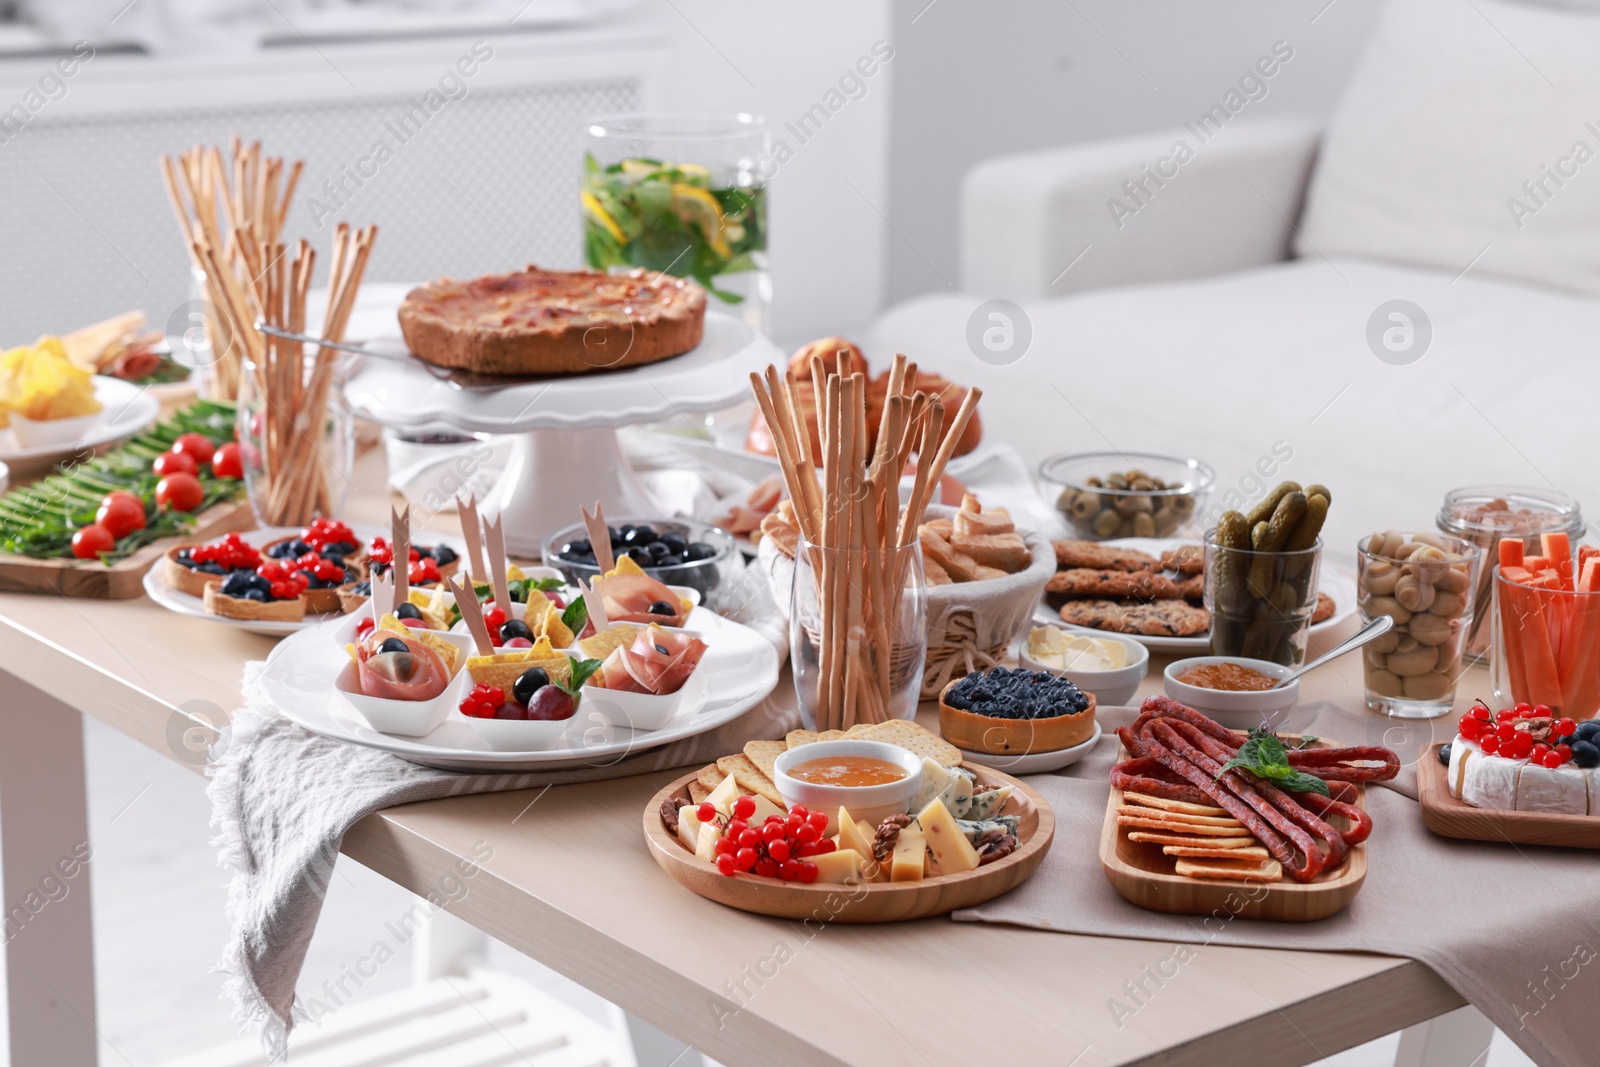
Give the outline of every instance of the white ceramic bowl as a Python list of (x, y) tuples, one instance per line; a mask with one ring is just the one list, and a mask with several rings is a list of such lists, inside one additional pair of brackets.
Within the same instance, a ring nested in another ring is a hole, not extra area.
[(1281, 678), (1290, 673), (1290, 668), (1271, 662), (1241, 657), (1202, 656), (1177, 660), (1168, 665), (1164, 674), (1164, 689), (1168, 696), (1209, 716), (1228, 729), (1246, 730), (1263, 725), (1278, 727), (1298, 698), (1299, 679), (1282, 688), (1257, 691), (1226, 691), (1203, 688), (1178, 681), (1177, 676), (1192, 667), (1205, 664), (1234, 663), (1254, 669), (1275, 678)]
[(574, 715), (562, 720), (514, 720), (481, 718), (462, 715), (463, 719), (489, 748), (499, 751), (530, 751), (554, 748), (567, 732), (589, 710), (586, 696), (578, 705)]
[[(875, 825), (890, 814), (903, 813), (921, 785), (922, 758), (899, 746), (868, 740), (840, 739), (816, 742), (790, 749), (777, 757), (774, 766), (774, 784), (788, 807), (802, 803), (807, 809), (825, 811), (829, 817), (829, 832), (835, 832), (834, 824), (839, 806), (845, 806), (854, 818)], [(791, 777), (787, 772), (799, 764), (818, 759), (840, 756), (863, 756), (881, 759), (899, 766), (907, 772), (905, 777), (894, 782), (870, 786), (843, 786), (812, 783)]]
[(105, 415), (103, 410), (88, 415), (48, 420), (33, 420), (15, 412), (11, 413), (9, 424), (19, 446), (25, 448), (44, 446), (71, 446), (82, 440)]
[(1093, 671), (1065, 669), (1036, 661), (1028, 654), (1028, 636), (1023, 634), (1018, 655), (1020, 664), (1029, 670), (1044, 671), (1068, 679), (1086, 693), (1093, 694), (1099, 707), (1125, 706), (1132, 700), (1147, 673), (1149, 662), (1149, 649), (1143, 644), (1127, 636), (1111, 633), (1086, 635), (1081, 632), (1068, 631), (1069, 637), (1091, 636), (1097, 639), (1113, 641), (1126, 647), (1130, 662), (1126, 667), (1105, 671)]
[(586, 685), (583, 689), (582, 711), (589, 719), (597, 716), (610, 725), (640, 731), (652, 731), (666, 727), (684, 708), (691, 714), (706, 702), (707, 686), (704, 673), (697, 668), (677, 692), (663, 695), (616, 691)]
[[(475, 651), (470, 636), (433, 631), (428, 631), (455, 645), (461, 652), (458, 668), (450, 683), (438, 697), (423, 701), (407, 701), (367, 696), (360, 690), (358, 673), (354, 663), (347, 663), (335, 680), (336, 695), (370, 728), (381, 733), (415, 737), (424, 736), (438, 727), (458, 704), (462, 694), (465, 659)], [(341, 628), (343, 643), (353, 641), (357, 616), (351, 616), (348, 628)]]

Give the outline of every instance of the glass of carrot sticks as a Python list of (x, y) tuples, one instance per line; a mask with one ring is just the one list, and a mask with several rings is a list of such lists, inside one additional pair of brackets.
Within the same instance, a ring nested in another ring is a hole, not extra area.
[[(751, 377), (753, 390), (769, 428), (800, 529), (791, 602), (791, 666), (804, 722), (810, 729), (831, 730), (913, 716), (918, 702), (926, 647), (927, 600), (917, 529), (982, 392), (974, 387), (953, 414), (926, 392), (910, 390), (915, 365), (896, 355), (878, 411), (870, 419), (868, 380), (862, 372), (847, 374), (843, 355), (830, 368), (820, 354), (812, 354), (810, 373), (817, 404), (820, 454), (814, 454), (806, 417), (785, 376), (772, 366)], [(909, 499), (901, 504), (900, 477), (915, 456)]]
[[(260, 356), (244, 359), (238, 407), (238, 428), (248, 497), (259, 525), (303, 527), (315, 517), (339, 514), (353, 480), (354, 424), (342, 391), (349, 358), (335, 349), (263, 333), (251, 325), (250, 332), (258, 341)], [(263, 251), (263, 259), (273, 265), (264, 274), (259, 301), (261, 323), (297, 334), (306, 334), (307, 296), (315, 264), (315, 251), (301, 240), (291, 261), (284, 246)], [(376, 226), (356, 231), (341, 223), (334, 235), (327, 308), (320, 336), (323, 341), (342, 341), (376, 234)]]
[(1528, 553), (1522, 540), (1509, 538), (1499, 541), (1499, 565), (1495, 573), (1492, 672), (1494, 694), (1502, 706), (1518, 702), (1548, 706), (1555, 714), (1579, 720), (1595, 717), (1600, 708), (1600, 548), (1588, 545), (1573, 547), (1566, 533), (1541, 534), (1538, 555)]

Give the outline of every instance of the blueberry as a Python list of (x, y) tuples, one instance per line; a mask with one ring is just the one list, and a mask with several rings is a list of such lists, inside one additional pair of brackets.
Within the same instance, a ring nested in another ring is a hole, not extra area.
[(422, 615), (419, 608), (415, 605), (408, 602), (404, 602), (395, 606), (394, 611), (395, 616), (399, 619), (413, 618), (414, 619), (421, 619)]
[(265, 594), (269, 594), (271, 589), (271, 581), (265, 577), (257, 573), (251, 572), (250, 577), (251, 587)]
[(380, 653), (409, 652), (410, 650), (406, 642), (397, 637), (391, 637), (385, 639), (379, 646), (377, 651)]
[(259, 602), (265, 602), (268, 598), (266, 593), (258, 589), (253, 588), (245, 590), (242, 594), (240, 598)]
[(244, 571), (234, 571), (224, 579), (221, 590), (225, 595), (238, 597), (253, 587), (254, 572)]
[(330, 546), (324, 548), (321, 553), (321, 557), (342, 567), (345, 565), (345, 557), (347, 554), (336, 546)]
[(364, 580), (355, 584), (352, 591), (357, 595), (362, 596), (371, 596), (371, 584), (370, 580)]
[(689, 545), (683, 534), (675, 533), (666, 533), (660, 539), (670, 553), (681, 555)]
[(221, 564), (214, 562), (208, 562), (203, 564), (198, 565), (195, 569), (212, 575), (223, 576), (229, 573)]
[(682, 554), (685, 562), (693, 562), (713, 558), (716, 554), (716, 550), (703, 542), (693, 542), (686, 546)]
[(1600, 719), (1592, 719), (1578, 723), (1573, 737), (1577, 740), (1581, 740), (1600, 745)]
[(510, 619), (501, 626), (500, 635), (503, 641), (509, 640), (520, 637), (532, 641), (536, 638), (531, 628), (522, 620), (516, 619)]
[(512, 695), (515, 700), (524, 705), (529, 703), (537, 691), (548, 685), (550, 680), (545, 669), (538, 667), (533, 667), (522, 673), (515, 681), (512, 688)]
[(678, 608), (666, 601), (655, 601), (649, 606), (648, 613), (663, 616), (676, 616)]
[(456, 561), (458, 557), (457, 553), (447, 545), (440, 544), (434, 547), (431, 553), (432, 557), (441, 569)]
[(323, 555), (331, 559), (335, 553), (342, 558), (358, 551), (360, 547), (354, 543), (341, 541), (324, 546)]
[(1450, 762), (1452, 753), (1452, 748), (1451, 744), (1447, 743), (1440, 746), (1437, 753), (1437, 758), (1441, 764), (1448, 766)]
[(1591, 741), (1584, 740), (1572, 744), (1572, 761), (1578, 767), (1586, 769), (1600, 767), (1600, 746)]

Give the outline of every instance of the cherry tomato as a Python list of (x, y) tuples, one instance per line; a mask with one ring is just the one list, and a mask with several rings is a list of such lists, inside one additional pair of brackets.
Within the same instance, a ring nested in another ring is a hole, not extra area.
[(100, 553), (108, 552), (114, 549), (116, 539), (106, 527), (98, 522), (81, 528), (74, 533), (71, 542), (73, 555), (80, 559), (96, 559)]
[(153, 462), (152, 469), (154, 473), (161, 476), (181, 472), (193, 475), (198, 473), (198, 465), (192, 455), (173, 451), (162, 452)]
[(209, 438), (202, 434), (191, 432), (181, 435), (173, 444), (170, 450), (187, 456), (195, 462), (197, 470), (199, 465), (210, 461), (217, 447)]
[(204, 494), (203, 489), (197, 477), (192, 474), (180, 472), (168, 475), (160, 480), (156, 489), (156, 501), (160, 507), (183, 512), (193, 511), (201, 504)]
[(240, 446), (236, 443), (228, 443), (216, 449), (211, 459), (212, 472), (215, 477), (239, 479), (243, 477), (243, 466)]
[(106, 529), (115, 540), (146, 526), (146, 520), (144, 504), (137, 495), (122, 490), (116, 490), (106, 495), (102, 500), (96, 514), (96, 523)]

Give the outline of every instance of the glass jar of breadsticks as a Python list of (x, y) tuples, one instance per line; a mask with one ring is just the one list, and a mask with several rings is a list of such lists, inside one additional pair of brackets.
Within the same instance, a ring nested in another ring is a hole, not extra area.
[[(328, 345), (305, 341), (308, 290), (315, 263), (315, 252), (302, 240), (292, 260), (281, 245), (259, 293), (260, 327), (249, 325), (250, 351), (242, 363), (237, 422), (247, 493), (258, 524), (265, 526), (303, 526), (316, 517), (340, 514), (353, 480), (354, 422), (343, 388), (351, 357)], [(327, 308), (319, 339), (338, 343), (343, 337), (375, 236), (375, 226), (354, 232), (342, 223), (335, 231)]]
[[(950, 417), (938, 398), (915, 388), (915, 367), (897, 354), (879, 405), (870, 416), (867, 377), (841, 350), (830, 362), (815, 352), (809, 362), (819, 431), (814, 442), (787, 375), (770, 365), (764, 377), (751, 373), (752, 387), (769, 428), (800, 532), (791, 602), (791, 665), (803, 718), (811, 729), (830, 730), (912, 716), (919, 697), (927, 639), (927, 598), (917, 531), (948, 461), (972, 417), (982, 391), (971, 389)], [(915, 455), (915, 470), (908, 501), (900, 499), (901, 474)]]

